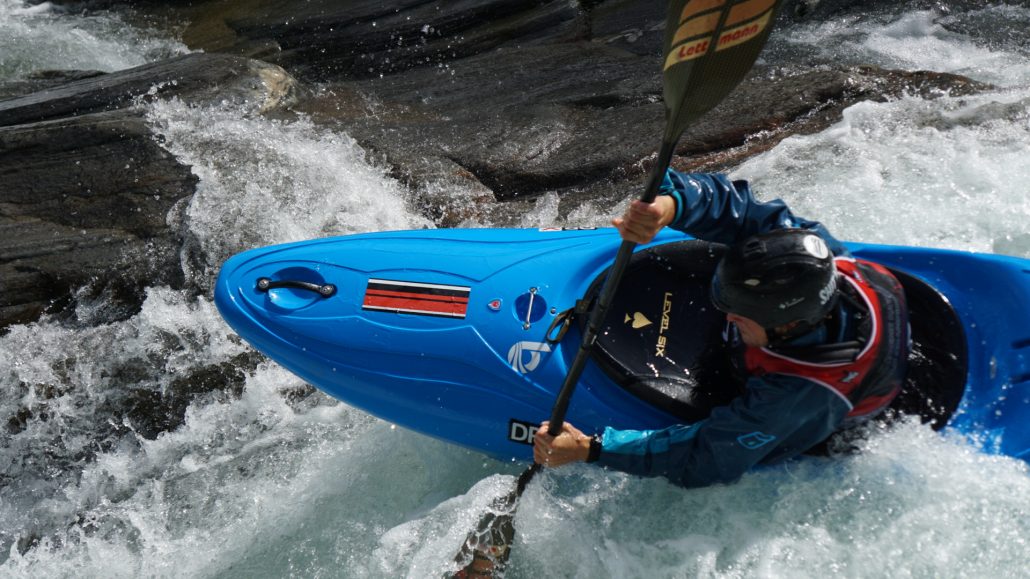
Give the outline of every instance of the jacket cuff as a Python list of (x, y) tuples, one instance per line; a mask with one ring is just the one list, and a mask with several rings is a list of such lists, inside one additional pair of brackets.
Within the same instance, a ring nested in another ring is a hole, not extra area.
[(671, 190), (660, 190), (657, 194), (673, 198), (673, 202), (676, 206), (676, 212), (673, 217), (673, 219), (667, 227), (675, 227), (683, 217), (683, 197), (679, 192), (674, 189)]
[(603, 445), (601, 436), (595, 434), (591, 439), (588, 455), (586, 461), (588, 463), (596, 462), (599, 460)]

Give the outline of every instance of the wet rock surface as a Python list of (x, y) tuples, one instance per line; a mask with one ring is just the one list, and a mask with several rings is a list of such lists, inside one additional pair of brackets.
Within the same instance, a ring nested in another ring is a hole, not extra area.
[(145, 104), (149, 99), (174, 97), (198, 105), (227, 99), (250, 104), (256, 112), (275, 109), (294, 99), (292, 79), (276, 66), (235, 56), (194, 54), (114, 74), (66, 74), (75, 78), (45, 90), (0, 102), (0, 280), (0, 327), (31, 321), (48, 311), (59, 311), (73, 301), (75, 292), (91, 295), (107, 292), (127, 306), (110, 309), (129, 316), (141, 301), (144, 288), (156, 285), (182, 286), (183, 276), (178, 254), (181, 243), (181, 225), (175, 221), (173, 208), (188, 202), (196, 189), (197, 177), (159, 144), (145, 120)]
[[(119, 295), (125, 304), (110, 311), (130, 315), (144, 288), (158, 284), (183, 287), (184, 279), (178, 253), (185, 240), (177, 216), (196, 190), (197, 178), (155, 139), (143, 116), (147, 101), (174, 97), (199, 106), (222, 101), (243, 105), (254, 114), (307, 115), (320, 124), (348, 133), (411, 189), (419, 208), (440, 226), (454, 225), (488, 206), (557, 191), (563, 199), (593, 199), (603, 208), (641, 188), (664, 127), (659, 51), (664, 27), (664, 6), (639, 0), (569, 1), (526, 0), (357, 2), (245, 0), (137, 4), (136, 13), (181, 23), (185, 43), (204, 51), (114, 73), (54, 71), (0, 87), (0, 202), (0, 327), (32, 320), (74, 302), (76, 293)], [(813, 62), (798, 66), (775, 49), (721, 105), (692, 126), (680, 141), (673, 164), (679, 169), (726, 170), (797, 132), (815, 132), (840, 119), (841, 110), (861, 100), (976, 92), (983, 86), (962, 77), (940, 73), (896, 71)], [(794, 0), (786, 4), (778, 26), (849, 12), (853, 3)], [(92, 10), (116, 5), (108, 1), (75, 4)]]
[(256, 112), (266, 112), (296, 99), (295, 82), (279, 68), (260, 61), (227, 55), (196, 53), (173, 58), (122, 71), (104, 74), (87, 71), (82, 73), (55, 71), (42, 77), (75, 78), (40, 91), (0, 102), (0, 126), (20, 125), (100, 111), (132, 108), (157, 98), (182, 98), (192, 104), (201, 105), (216, 102), (226, 102), (252, 106)]
[[(324, 100), (339, 98), (337, 91), (375, 96), (375, 113), (328, 114), (367, 148), (382, 152), (399, 172), (418, 182), (425, 159), (437, 158), (463, 169), (503, 201), (554, 190), (604, 187), (616, 182), (629, 192), (647, 172), (665, 123), (658, 79), (643, 77), (634, 59), (600, 46), (588, 44), (539, 52), (537, 74), (553, 80), (533, 86), (539, 94), (525, 94), (526, 80), (492, 54), (452, 64), (453, 74), (442, 77), (431, 71), (415, 71), (398, 78), (338, 85), (299, 106), (317, 116), (325, 114)], [(984, 87), (961, 76), (938, 73), (891, 71), (870, 67), (784, 71), (759, 67), (719, 106), (686, 131), (677, 148), (676, 167), (722, 171), (798, 132), (816, 132), (839, 120), (842, 109), (862, 100), (884, 100), (908, 94), (968, 94)], [(591, 73), (578, 69), (584, 61), (593, 64)], [(483, 69), (490, 71), (485, 83)]]

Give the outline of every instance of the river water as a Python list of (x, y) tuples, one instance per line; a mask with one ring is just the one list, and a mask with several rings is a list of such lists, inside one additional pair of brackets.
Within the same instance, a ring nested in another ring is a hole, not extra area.
[[(0, 419), (24, 415), (0, 436), (0, 577), (257, 577), (431, 577), (447, 572), (454, 553), (491, 498), (506, 490), (525, 465), (503, 463), (392, 426), (317, 393), (298, 400), (303, 383), (270, 362), (247, 374), (240, 396), (210, 394), (189, 405), (183, 426), (149, 441), (110, 410), (129, 390), (161, 390), (192, 369), (224, 362), (248, 351), (220, 319), (210, 299), (153, 286), (140, 313), (125, 321), (97, 326), (48, 320), (14, 328), (0, 339)], [(520, 502), (510, 576), (627, 577), (1030, 577), (1030, 476), (1025, 462), (978, 452), (975, 442), (910, 423), (869, 438), (858, 455), (836, 460), (807, 459), (750, 473), (735, 485), (685, 491), (658, 479), (645, 480), (580, 465), (538, 475)], [(963, 13), (911, 12), (851, 17), (793, 28), (777, 36), (769, 58), (820, 59), (960, 73), (997, 87), (976, 97), (911, 98), (852, 106), (841, 122), (816, 135), (793, 137), (737, 168), (733, 176), (750, 179), (761, 197), (783, 196), (800, 214), (823, 220), (840, 238), (1030, 255), (1030, 8), (999, 5)], [(431, 226), (410, 207), (409, 194), (348, 137), (302, 121), (287, 123), (251, 118), (233, 110), (194, 110), (174, 102), (154, 105), (149, 118), (175, 156), (194, 167), (201, 183), (186, 216), (201, 259), (183, 260), (188, 276), (197, 286), (209, 285), (221, 259), (247, 247), (335, 234)], [(37, 70), (57, 68), (117, 70), (187, 50), (172, 35), (139, 28), (109, 14), (84, 15), (12, 0), (0, 0), (0, 80), (19, 79)], [(600, 226), (619, 208), (585, 205), (562, 211), (554, 194), (467, 225)], [(103, 303), (79, 305), (80, 321)]]

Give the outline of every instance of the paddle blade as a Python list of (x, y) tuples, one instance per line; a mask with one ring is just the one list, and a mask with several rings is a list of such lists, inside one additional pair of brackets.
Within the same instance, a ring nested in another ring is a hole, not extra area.
[(465, 579), (500, 576), (506, 567), (515, 532), (513, 523), (517, 498), (512, 492), (509, 503), (500, 511), (489, 512), (481, 518), (476, 530), (471, 533), (454, 561), (463, 567), (451, 577), (455, 579)]
[(462, 566), (455, 574), (450, 576), (455, 579), (470, 579), (476, 577), (498, 577), (502, 575), (510, 553), (510, 547), (515, 537), (514, 518), (519, 498), (530, 481), (540, 469), (540, 465), (533, 464), (519, 476), (513, 489), (506, 495), (495, 498), (488, 513), (481, 518), (476, 529), (469, 533), (464, 544), (455, 558), (455, 562)]
[(666, 133), (675, 142), (688, 125), (721, 102), (725, 97), (748, 73), (770, 34), (777, 10), (782, 0), (672, 0), (669, 4), (664, 47), (663, 78), (667, 120)]

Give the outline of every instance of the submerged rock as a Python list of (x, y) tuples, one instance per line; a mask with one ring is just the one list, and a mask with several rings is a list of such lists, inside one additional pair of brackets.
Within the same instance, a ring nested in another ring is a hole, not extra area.
[(262, 357), (254, 352), (240, 355), (220, 364), (195, 368), (160, 388), (154, 388), (152, 380), (144, 380), (137, 384), (127, 385), (124, 399), (120, 400), (109, 409), (115, 416), (124, 416), (126, 423), (143, 438), (153, 440), (161, 433), (174, 431), (184, 423), (188, 407), (199, 398), (206, 396), (220, 400), (238, 398), (243, 392), (247, 374), (252, 371)]

